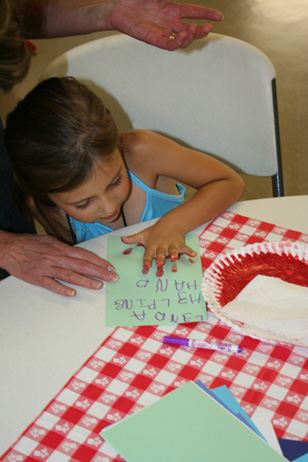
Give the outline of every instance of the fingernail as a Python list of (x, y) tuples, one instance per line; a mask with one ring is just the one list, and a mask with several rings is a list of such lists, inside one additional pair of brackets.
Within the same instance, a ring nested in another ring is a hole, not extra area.
[(114, 282), (118, 280), (119, 279), (119, 275), (116, 273), (111, 273), (109, 276), (109, 281)]
[(111, 265), (107, 267), (107, 270), (113, 272), (117, 271), (116, 270), (115, 267), (114, 267)]
[(94, 280), (93, 281), (91, 285), (93, 289), (101, 289), (103, 285), (102, 281)]
[(71, 297), (76, 295), (76, 290), (72, 289), (69, 289), (69, 287), (66, 291), (66, 295)]

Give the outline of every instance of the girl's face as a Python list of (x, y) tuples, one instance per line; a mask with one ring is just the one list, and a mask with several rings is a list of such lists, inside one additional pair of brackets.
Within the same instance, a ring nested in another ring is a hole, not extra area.
[(79, 221), (88, 223), (93, 222), (98, 222), (104, 224), (112, 223), (118, 219), (121, 213), (121, 208), (123, 204), (129, 197), (131, 188), (131, 182), (128, 176), (120, 151), (117, 149), (106, 159), (101, 159), (97, 160), (94, 166), (92, 174), (81, 185), (70, 191), (50, 194), (49, 198), (70, 216)]

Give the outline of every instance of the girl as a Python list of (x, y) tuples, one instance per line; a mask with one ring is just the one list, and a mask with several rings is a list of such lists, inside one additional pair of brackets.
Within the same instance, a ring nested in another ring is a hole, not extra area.
[[(243, 181), (232, 169), (207, 155), (181, 146), (162, 136), (146, 130), (134, 130), (118, 135), (115, 123), (108, 110), (97, 96), (86, 87), (71, 77), (47, 79), (33, 89), (8, 117), (5, 138), (14, 173), (14, 197), (20, 211), (26, 216), (33, 215), (43, 226), (48, 234), (56, 235), (65, 242), (74, 244), (125, 226), (155, 218), (160, 218), (155, 224), (136, 234), (123, 238), (126, 244), (141, 243), (145, 249), (143, 263), (145, 267), (150, 267), (155, 257), (157, 266), (163, 265), (167, 255), (175, 261), (181, 252), (194, 257), (195, 252), (185, 244), (185, 234), (215, 217), (240, 198), (244, 190)], [(185, 202), (185, 188), (173, 180), (181, 181), (197, 190), (193, 197)]]

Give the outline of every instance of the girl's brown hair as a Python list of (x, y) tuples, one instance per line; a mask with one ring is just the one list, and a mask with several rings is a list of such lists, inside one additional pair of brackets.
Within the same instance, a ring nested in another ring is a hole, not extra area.
[(40, 83), (26, 96), (8, 116), (5, 132), (5, 141), (12, 166), (14, 178), (13, 192), (16, 205), (25, 217), (29, 217), (31, 211), (29, 207), (29, 198), (33, 201), (36, 209), (52, 228), (50, 213), (55, 205), (49, 198), (49, 194), (71, 190), (83, 182), (92, 171), (96, 159), (111, 154), (118, 147), (118, 135), (116, 125), (108, 110), (97, 96), (85, 86), (72, 77), (51, 78)]

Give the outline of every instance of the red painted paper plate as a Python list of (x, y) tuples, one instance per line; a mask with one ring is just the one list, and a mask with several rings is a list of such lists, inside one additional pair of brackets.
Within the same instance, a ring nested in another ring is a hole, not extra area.
[[(204, 273), (201, 289), (208, 308), (220, 319), (229, 326), (242, 333), (259, 339), (289, 343), (308, 346), (308, 245), (287, 241), (265, 242), (249, 245), (231, 252), (216, 260), (212, 264)], [(270, 318), (270, 311), (264, 311), (267, 303), (266, 297), (275, 301), (276, 293), (281, 295), (285, 289), (289, 290), (286, 294), (295, 294), (294, 302), (283, 308), (284, 303), (274, 307)], [(273, 283), (278, 281), (277, 291), (267, 296), (264, 291), (256, 292), (261, 285), (256, 285), (260, 280)], [(302, 307), (300, 312), (296, 302), (301, 298)], [(240, 305), (240, 298), (246, 299), (247, 304)], [(303, 299), (307, 295), (307, 308)], [(249, 290), (254, 287), (251, 298)], [(262, 276), (268, 276), (273, 278), (266, 278)]]

